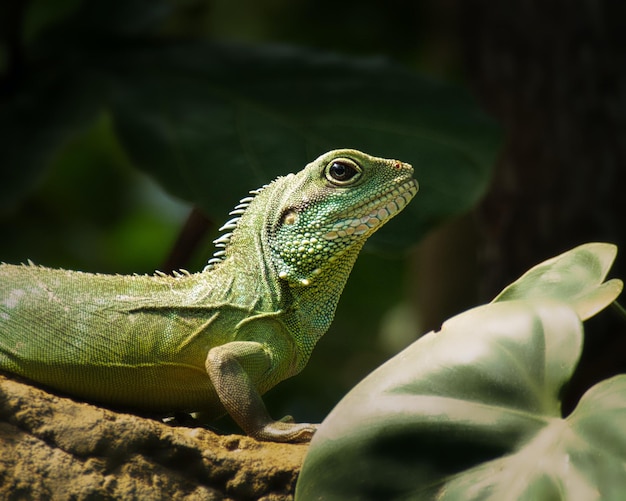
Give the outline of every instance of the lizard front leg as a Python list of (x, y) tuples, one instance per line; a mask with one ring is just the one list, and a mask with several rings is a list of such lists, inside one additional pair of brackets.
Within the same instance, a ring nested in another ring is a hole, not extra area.
[(316, 425), (305, 423), (293, 423), (286, 420), (276, 421), (271, 418), (255, 385), (253, 379), (261, 378), (271, 370), (271, 357), (261, 343), (241, 341), (229, 343), (210, 349), (206, 361), (206, 370), (222, 404), (237, 424), (249, 435), (260, 440), (283, 442), (298, 442), (309, 441), (316, 429)]

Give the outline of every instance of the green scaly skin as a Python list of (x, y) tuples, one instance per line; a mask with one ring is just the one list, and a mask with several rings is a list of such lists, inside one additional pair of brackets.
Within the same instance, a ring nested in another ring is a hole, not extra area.
[(306, 364), (316, 342), (329, 328), (341, 293), (359, 251), (368, 237), (406, 206), (419, 189), (410, 165), (346, 149), (326, 153), (297, 173), (281, 177), (242, 200), (232, 213), (235, 217), (222, 228), (226, 233), (215, 242), (220, 249), (202, 272), (132, 276), (93, 274), (27, 265), (0, 265), (0, 368), (82, 399), (125, 408), (166, 414), (178, 411), (201, 411), (211, 419), (228, 412), (247, 434), (265, 441), (305, 441), (311, 438), (316, 425), (271, 419), (260, 396), (281, 381), (299, 372)]

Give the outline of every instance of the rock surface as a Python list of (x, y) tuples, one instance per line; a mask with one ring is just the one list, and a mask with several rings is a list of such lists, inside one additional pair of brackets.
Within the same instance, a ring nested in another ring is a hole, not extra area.
[(74, 500), (100, 499), (243, 500), (259, 499), (268, 501), (293, 499), (296, 479), (308, 445), (266, 443), (238, 435), (221, 436), (202, 428), (173, 427), (151, 419), (116, 412), (52, 394), (14, 379), (0, 376), (0, 499), (11, 500), (31, 499)]

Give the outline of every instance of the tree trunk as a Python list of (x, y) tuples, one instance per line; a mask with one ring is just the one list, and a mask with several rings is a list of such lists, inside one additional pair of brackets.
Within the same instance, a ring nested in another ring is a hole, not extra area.
[[(464, 10), (463, 38), (469, 75), (475, 90), (486, 107), (502, 123), (506, 136), (506, 142), (491, 190), (479, 211), (484, 241), (482, 268), (482, 295), (488, 299), (530, 266), (581, 243), (591, 241), (608, 241), (619, 245), (621, 252), (611, 274), (626, 280), (626, 235), (622, 229), (626, 213), (625, 179), (626, 147), (626, 32), (623, 25), (626, 9), (624, 2), (571, 0), (567, 1), (511, 0), (504, 2), (472, 1), (460, 3)], [(598, 380), (626, 370), (626, 325), (615, 315), (605, 314), (587, 326), (585, 353), (574, 382), (570, 401), (576, 400), (582, 391)]]

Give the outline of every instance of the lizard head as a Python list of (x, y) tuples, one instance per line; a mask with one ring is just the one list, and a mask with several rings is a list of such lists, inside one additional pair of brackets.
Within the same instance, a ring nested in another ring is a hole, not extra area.
[(340, 259), (348, 253), (355, 257), (366, 239), (402, 210), (418, 191), (418, 184), (413, 178), (413, 169), (410, 165), (399, 161), (373, 157), (356, 150), (345, 149), (328, 152), (309, 164), (300, 172), (277, 179), (270, 187), (275, 188), (274, 201), (272, 205), (278, 209), (266, 228), (271, 254), (280, 278), (293, 284), (307, 286), (328, 267), (351, 266), (353, 261)]

